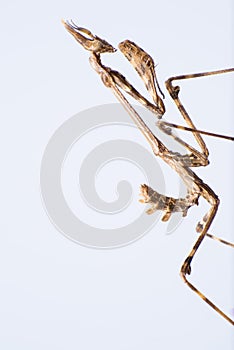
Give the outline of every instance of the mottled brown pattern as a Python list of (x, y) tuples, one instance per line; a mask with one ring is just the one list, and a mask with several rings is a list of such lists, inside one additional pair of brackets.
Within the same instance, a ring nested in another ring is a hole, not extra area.
[[(123, 75), (109, 67), (104, 66), (101, 60), (101, 54), (106, 53), (113, 53), (117, 50), (106, 41), (92, 34), (89, 30), (79, 27), (72, 22), (68, 22), (62, 21), (65, 27), (83, 47), (90, 52), (90, 63), (99, 76), (106, 87), (110, 88), (117, 98), (127, 111), (147, 140), (151, 146), (154, 154), (162, 158), (171, 168), (175, 170), (182, 179), (187, 188), (187, 195), (183, 198), (177, 198), (169, 197), (159, 193), (146, 185), (141, 185), (141, 202), (151, 204), (146, 213), (151, 214), (158, 210), (163, 211), (162, 221), (167, 221), (174, 212), (181, 212), (184, 217), (190, 207), (198, 204), (199, 197), (203, 197), (210, 205), (210, 209), (198, 224), (196, 229), (199, 234), (198, 238), (190, 252), (182, 265), (180, 273), (183, 280), (189, 287), (218, 313), (226, 319), (230, 324), (234, 325), (234, 321), (213, 303), (192, 284), (188, 281), (187, 276), (191, 274), (191, 262), (205, 236), (209, 237), (233, 248), (234, 244), (207, 233), (217, 212), (219, 204), (219, 199), (212, 189), (199, 178), (191, 169), (191, 167), (206, 166), (209, 164), (208, 158), (209, 152), (201, 135), (204, 134), (211, 136), (221, 137), (234, 141), (233, 137), (216, 134), (199, 130), (195, 126), (185, 109), (179, 98), (180, 87), (172, 85), (173, 81), (200, 77), (231, 72), (234, 72), (234, 68), (219, 70), (210, 72), (182, 75), (169, 78), (166, 82), (166, 87), (170, 95), (188, 126), (186, 127), (166, 122), (162, 118), (165, 112), (164, 97), (157, 80), (155, 69), (155, 65), (152, 57), (132, 41), (126, 40), (119, 44), (119, 48), (135, 69), (143, 81), (148, 92), (155, 103), (150, 102), (137, 91), (127, 80)], [(130, 95), (147, 108), (158, 118), (157, 126), (164, 132), (172, 137), (183, 146), (189, 152), (185, 154), (181, 154), (171, 151), (155, 136), (142, 119), (123, 94), (121, 90)], [(171, 128), (177, 128), (192, 132), (193, 135), (200, 149), (198, 150), (190, 145), (174, 134)]]

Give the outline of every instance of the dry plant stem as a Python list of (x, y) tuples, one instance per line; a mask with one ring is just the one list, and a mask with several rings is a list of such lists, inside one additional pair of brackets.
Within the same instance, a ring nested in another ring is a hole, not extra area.
[[(154, 62), (151, 56), (133, 42), (129, 40), (125, 40), (119, 44), (119, 48), (135, 69), (138, 74), (143, 81), (148, 92), (152, 96), (153, 103), (148, 100), (133, 87), (122, 74), (104, 65), (101, 61), (101, 53), (114, 53), (116, 50), (113, 46), (104, 40), (92, 34), (89, 30), (79, 27), (72, 22), (62, 21), (65, 27), (86, 50), (90, 51), (90, 63), (100, 77), (105, 86), (111, 89), (114, 94), (129, 114), (149, 143), (155, 155), (161, 157), (171, 168), (175, 170), (182, 179), (187, 188), (187, 195), (183, 198), (177, 198), (169, 197), (159, 193), (146, 185), (141, 185), (141, 193), (142, 197), (141, 202), (151, 204), (151, 207), (147, 210), (147, 214), (151, 214), (157, 210), (163, 211), (162, 221), (167, 221), (174, 212), (181, 212), (185, 217), (189, 208), (194, 205), (198, 205), (199, 197), (203, 197), (211, 206), (209, 210), (198, 224), (196, 229), (199, 234), (198, 238), (189, 254), (182, 265), (180, 273), (183, 280), (189, 287), (219, 314), (225, 318), (230, 324), (234, 325), (234, 321), (229, 317), (192, 284), (188, 281), (187, 277), (191, 272), (191, 263), (193, 258), (205, 236), (211, 238), (231, 247), (234, 247), (234, 244), (214, 236), (208, 232), (218, 209), (219, 203), (219, 199), (212, 189), (199, 178), (191, 169), (191, 167), (205, 166), (209, 164), (208, 158), (209, 152), (207, 147), (201, 135), (203, 134), (213, 136), (225, 138), (233, 141), (233, 137), (203, 131), (196, 128), (185, 108), (179, 98), (180, 86), (173, 86), (172, 82), (176, 80), (188, 79), (226, 73), (233, 72), (234, 68), (226, 69), (211, 72), (183, 75), (170, 78), (166, 82), (166, 87), (170, 95), (188, 126), (187, 127), (165, 122), (162, 118), (166, 109), (163, 101), (164, 97), (159, 85), (156, 75)], [(160, 129), (184, 146), (188, 153), (184, 154), (180, 154), (169, 150), (151, 131), (124, 95), (122, 91), (130, 95), (145, 107), (151, 111), (158, 119), (157, 124)], [(183, 129), (192, 133), (200, 149), (196, 149), (174, 134), (171, 128)]]

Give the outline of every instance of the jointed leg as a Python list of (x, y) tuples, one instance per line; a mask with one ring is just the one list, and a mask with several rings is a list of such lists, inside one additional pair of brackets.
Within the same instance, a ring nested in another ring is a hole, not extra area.
[(184, 147), (190, 152), (190, 154), (184, 155), (179, 155), (178, 157), (186, 166), (191, 167), (205, 166), (209, 164), (208, 157), (203, 154), (202, 154), (193, 147), (173, 133), (172, 129), (170, 128), (175, 128), (195, 133), (203, 134), (216, 137), (223, 138), (227, 140), (229, 140), (234, 141), (234, 137), (230, 136), (213, 133), (187, 127), (167, 122), (161, 119), (155, 124), (163, 131), (163, 132), (169, 135), (176, 141), (182, 145)]
[(145, 107), (148, 109), (158, 117), (161, 117), (161, 111), (156, 105), (152, 103), (136, 90), (128, 81), (122, 74), (117, 71), (109, 69), (109, 73), (110, 73), (116, 85), (135, 99)]
[(233, 136), (229, 136), (215, 133), (202, 130), (194, 129), (187, 127), (164, 121), (161, 121), (162, 124), (167, 127), (177, 128), (178, 129), (191, 132), (202, 134), (209, 136), (217, 137), (218, 138), (222, 138), (227, 140), (234, 141), (234, 137)]
[(181, 272), (181, 276), (183, 280), (193, 291), (209, 305), (218, 313), (234, 326), (234, 321), (229, 317), (220, 309), (211, 301), (202, 293), (192, 284), (188, 281), (185, 274)]
[[(177, 155), (177, 156), (180, 160), (184, 164), (189, 167), (194, 167), (205, 166), (209, 164), (208, 157), (197, 150), (179, 137), (175, 134), (173, 132), (170, 126), (174, 127), (174, 124), (168, 123), (161, 119), (161, 120), (157, 121), (156, 125), (158, 126), (160, 130), (169, 135), (176, 141), (179, 143), (190, 152), (190, 154), (182, 155)], [(197, 129), (196, 132), (198, 132)], [(196, 129), (191, 129), (194, 130)]]
[[(174, 101), (185, 121), (191, 129), (196, 129), (196, 128), (184, 107), (180, 100), (178, 96), (180, 90), (179, 86), (173, 86), (172, 83), (175, 80), (181, 80), (206, 76), (220, 74), (226, 73), (234, 71), (234, 67), (229, 69), (225, 69), (211, 72), (208, 72), (193, 74), (182, 75), (174, 77), (169, 78), (166, 82), (166, 87), (170, 95)], [(209, 154), (207, 147), (199, 132), (195, 131), (192, 131), (194, 136), (202, 151), (201, 156), (207, 158)]]
[(120, 50), (129, 61), (135, 69), (143, 81), (155, 104), (160, 112), (161, 116), (165, 113), (165, 107), (162, 98), (164, 98), (164, 95), (161, 90), (157, 79), (155, 69), (155, 65), (154, 61), (151, 56), (135, 43), (129, 40), (122, 41), (118, 46)]
[[(218, 199), (211, 208), (207, 215), (203, 218), (203, 221), (198, 224), (197, 229), (200, 233), (200, 234), (195, 244), (187, 258), (185, 260), (181, 268), (180, 274), (184, 282), (200, 297), (208, 304), (217, 312), (229, 322), (233, 325), (234, 325), (234, 320), (233, 320), (229, 317), (211, 301), (202, 293), (191, 283), (187, 279), (186, 275), (191, 273), (191, 267), (190, 265), (194, 256), (198, 249), (201, 243), (206, 235), (212, 238), (215, 237), (207, 233), (208, 229), (210, 226), (216, 214), (218, 207), (219, 203)], [(222, 243), (228, 244), (228, 242), (218, 239), (218, 240), (222, 241)]]
[(209, 233), (206, 233), (206, 236), (212, 239), (224, 244), (234, 248), (234, 243), (229, 242), (213, 235)]

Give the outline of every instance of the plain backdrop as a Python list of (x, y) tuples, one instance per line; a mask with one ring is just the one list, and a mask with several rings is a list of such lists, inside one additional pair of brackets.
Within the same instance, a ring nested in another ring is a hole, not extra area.
[[(60, 18), (71, 19), (115, 45), (127, 38), (136, 42), (155, 58), (160, 84), (172, 75), (213, 70), (233, 66), (232, 46), (233, 38), (233, 8), (230, 1), (183, 1), (124, 1), (110, 2), (103, 0), (93, 2), (44, 0), (40, 1), (1, 1), (1, 81), (1, 183), (0, 302), (0, 347), (5, 350), (24, 349), (141, 350), (168, 349), (232, 349), (234, 343), (232, 327), (183, 284), (179, 276), (180, 266), (196, 239), (195, 225), (209, 207), (202, 200), (200, 207), (192, 209), (174, 234), (166, 235), (166, 226), (160, 223), (141, 239), (130, 245), (115, 250), (97, 250), (83, 247), (65, 238), (52, 224), (45, 212), (40, 193), (40, 165), (44, 150), (50, 138), (60, 125), (77, 113), (93, 106), (116, 102), (114, 96), (103, 85), (88, 64), (88, 55), (63, 28)], [(202, 129), (233, 135), (233, 74), (181, 83), (183, 98), (197, 126)], [(203, 244), (193, 265), (192, 280), (230, 315), (234, 307), (233, 288), (233, 252), (228, 248), (208, 239)], [(212, 227), (212, 233), (233, 241), (232, 222), (233, 196), (233, 145), (228, 141), (206, 138), (210, 151), (210, 167), (198, 170), (198, 174), (214, 189), (221, 199), (220, 209)], [(105, 62), (119, 70), (141, 89), (141, 83), (126, 60), (118, 54), (105, 58)], [(182, 119), (167, 95), (167, 119), (182, 124)], [(167, 178), (167, 193), (173, 192), (173, 176), (171, 172)], [(133, 181), (133, 189), (138, 193), (138, 185)]]

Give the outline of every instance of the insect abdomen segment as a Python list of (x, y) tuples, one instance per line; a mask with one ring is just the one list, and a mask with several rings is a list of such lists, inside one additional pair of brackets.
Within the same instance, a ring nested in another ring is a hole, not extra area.
[(150, 187), (145, 184), (140, 186), (141, 191), (140, 195), (144, 196), (142, 197), (144, 198), (140, 200), (140, 202), (145, 203), (149, 203), (151, 204), (151, 208), (149, 208), (146, 212), (147, 214), (151, 214), (158, 210), (160, 210), (164, 212), (164, 214), (162, 218), (162, 221), (168, 221), (172, 213), (177, 212), (182, 212), (183, 217), (184, 216), (188, 215), (187, 214), (188, 209), (193, 205), (198, 204), (198, 200), (191, 200), (190, 196), (188, 195), (184, 198), (175, 198), (166, 196), (161, 194), (154, 190)]

